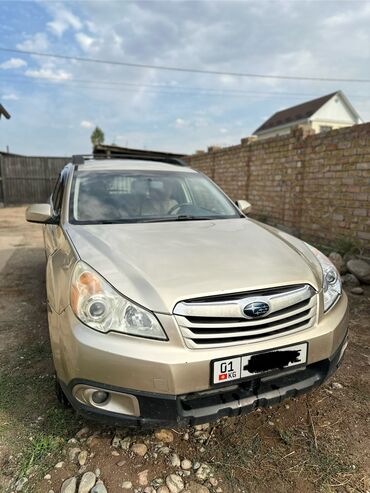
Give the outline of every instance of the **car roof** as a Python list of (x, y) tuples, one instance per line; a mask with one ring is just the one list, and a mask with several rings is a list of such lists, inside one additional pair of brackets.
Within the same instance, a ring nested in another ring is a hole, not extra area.
[(84, 161), (84, 164), (78, 165), (78, 169), (82, 171), (109, 171), (113, 170), (118, 171), (118, 170), (143, 171), (163, 171), (174, 172), (197, 173), (196, 171), (189, 167), (175, 164), (171, 164), (158, 160), (158, 161), (134, 159), (98, 159), (96, 160), (93, 159)]

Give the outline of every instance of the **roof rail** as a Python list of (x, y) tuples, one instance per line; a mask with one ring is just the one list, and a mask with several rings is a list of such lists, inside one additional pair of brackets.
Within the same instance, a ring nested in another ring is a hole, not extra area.
[(109, 159), (126, 159), (148, 161), (164, 162), (164, 163), (176, 165), (181, 166), (187, 166), (186, 162), (178, 158), (166, 156), (150, 155), (147, 153), (141, 155), (138, 153), (130, 154), (132, 153), (95, 153), (92, 155), (72, 155), (72, 163), (75, 165), (80, 165), (84, 164), (85, 160), (89, 160), (94, 159), (98, 160)]
[(86, 159), (90, 159), (93, 157), (90, 155), (72, 155), (72, 164), (77, 165), (79, 165), (84, 164), (85, 160)]
[(154, 161), (165, 162), (165, 163), (177, 165), (182, 166), (187, 166), (187, 164), (182, 160), (178, 158), (166, 156), (151, 155), (146, 153), (141, 154), (137, 153), (110, 153), (104, 154), (96, 153), (93, 157), (98, 160), (101, 159), (129, 159), (133, 160)]

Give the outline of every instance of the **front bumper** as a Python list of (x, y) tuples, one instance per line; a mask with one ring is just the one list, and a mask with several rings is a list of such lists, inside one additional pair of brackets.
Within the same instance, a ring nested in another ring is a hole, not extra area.
[[(338, 303), (312, 328), (293, 334), (287, 334), (278, 338), (238, 346), (237, 350), (241, 355), (305, 342), (309, 343), (308, 360), (305, 368), (233, 385), (227, 384), (221, 387), (211, 387), (210, 382), (210, 360), (220, 358), (227, 358), (236, 354), (236, 347), (201, 350), (193, 350), (186, 348), (172, 317), (162, 314), (162, 321), (171, 342), (153, 341), (112, 333), (102, 334), (88, 328), (76, 319), (69, 308), (59, 315), (49, 311), (49, 323), (54, 362), (59, 382), (72, 405), (79, 411), (89, 417), (95, 418), (99, 417), (136, 426), (183, 425), (204, 422), (224, 416), (237, 415), (249, 412), (256, 408), (280, 402), (286, 398), (300, 394), (320, 385), (338, 366), (346, 345), (348, 318), (348, 305), (347, 298), (344, 293)], [(96, 389), (106, 389), (112, 397), (110, 404), (97, 406), (87, 399), (81, 399), (80, 390), (85, 388)]]
[[(74, 408), (81, 414), (89, 419), (106, 421), (111, 424), (140, 427), (179, 426), (189, 426), (214, 420), (227, 416), (238, 416), (249, 413), (260, 407), (265, 407), (280, 403), (286, 399), (305, 393), (319, 386), (331, 375), (336, 371), (340, 364), (347, 345), (347, 333), (336, 351), (331, 357), (306, 366), (305, 368), (255, 380), (251, 380), (235, 385), (177, 396), (139, 392), (84, 380), (73, 380), (67, 385), (60, 381), (63, 390)], [(133, 396), (137, 401), (141, 411), (140, 416), (128, 416), (85, 405), (74, 397), (74, 389), (81, 385), (100, 389), (119, 394)]]

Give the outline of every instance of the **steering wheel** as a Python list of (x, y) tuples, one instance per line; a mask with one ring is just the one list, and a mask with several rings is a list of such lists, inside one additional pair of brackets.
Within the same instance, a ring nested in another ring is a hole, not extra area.
[(181, 204), (176, 204), (169, 209), (168, 213), (169, 215), (174, 213), (177, 209), (178, 213), (182, 207), (187, 206), (191, 206), (191, 204), (187, 203), (179, 203)]

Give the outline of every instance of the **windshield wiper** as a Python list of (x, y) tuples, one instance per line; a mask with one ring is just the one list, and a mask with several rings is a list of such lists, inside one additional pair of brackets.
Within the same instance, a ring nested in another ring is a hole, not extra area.
[(99, 220), (91, 222), (87, 222), (87, 224), (100, 224), (98, 225), (107, 224), (119, 224), (142, 223), (170, 222), (185, 221), (213, 220), (216, 219), (225, 219), (228, 217), (220, 216), (205, 216), (183, 215), (176, 216), (165, 217), (155, 218), (146, 218), (148, 219), (140, 218), (124, 218), (117, 220)]
[(157, 218), (143, 219), (138, 222), (146, 222), (144, 223), (153, 222), (171, 222), (182, 221), (211, 220), (216, 218), (220, 218), (220, 216), (204, 216), (184, 215), (178, 215), (178, 216), (163, 218)]

